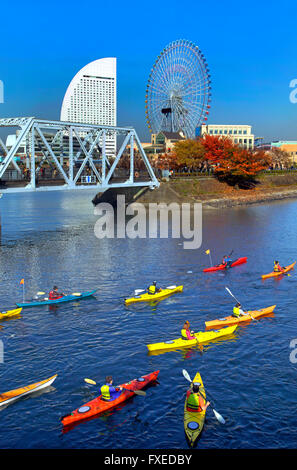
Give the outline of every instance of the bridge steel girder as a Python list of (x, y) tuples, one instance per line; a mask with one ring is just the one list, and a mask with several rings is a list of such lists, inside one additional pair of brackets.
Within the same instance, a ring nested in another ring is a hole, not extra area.
[[(21, 117), (17, 118), (0, 118), (0, 127), (16, 127), (20, 128), (15, 144), (8, 150), (0, 137), (0, 143), (5, 155), (0, 165), (0, 180), (11, 163), (20, 174), (21, 171), (14, 158), (23, 141), (29, 142), (29, 154), (27, 148), (27, 158), (30, 174), (30, 183), (23, 187), (12, 187), (0, 189), (0, 193), (77, 189), (93, 189), (97, 192), (103, 192), (109, 188), (134, 187), (158, 187), (159, 183), (144, 151), (134, 128), (128, 127), (105, 126), (89, 124), (38, 119), (33, 117)], [(65, 183), (60, 186), (44, 186), (36, 187), (35, 179), (42, 164), (46, 160), (58, 170)], [(127, 180), (120, 183), (109, 183), (124, 152), (128, 145), (130, 145), (130, 157), (129, 174)], [(144, 163), (149, 177), (149, 181), (134, 181), (134, 142), (138, 148), (141, 157)], [(106, 138), (107, 134), (119, 135), (123, 136), (123, 142), (112, 164), (106, 154)], [(96, 179), (96, 183), (88, 184), (77, 184), (87, 163), (91, 168)], [(59, 138), (61, 142), (60, 148), (60, 159), (69, 161), (68, 172), (65, 172), (58, 159), (59, 155), (55, 154), (52, 146), (59, 143)], [(98, 171), (93, 160), (93, 153), (98, 146), (101, 138), (101, 163)], [(68, 156), (63, 155), (63, 139), (66, 135), (68, 139)], [(83, 159), (74, 178), (74, 170), (81, 155), (83, 155)], [(78, 150), (74, 156), (73, 139), (77, 140)], [(38, 163), (37, 156), (41, 162)]]

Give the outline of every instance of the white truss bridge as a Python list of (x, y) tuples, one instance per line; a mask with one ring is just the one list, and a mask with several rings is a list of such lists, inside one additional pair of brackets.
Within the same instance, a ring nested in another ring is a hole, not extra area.
[[(2, 160), (0, 164), (0, 193), (37, 191), (85, 189), (93, 189), (97, 192), (103, 192), (111, 188), (148, 187), (153, 188), (160, 186), (135, 130), (130, 127), (125, 128), (121, 127), (95, 125), (69, 122), (43, 120), (32, 117), (0, 118), (0, 127), (17, 127), (18, 129), (15, 143), (8, 149), (0, 137), (0, 147), (2, 151)], [(46, 161), (54, 170), (60, 183), (55, 186), (54, 181), (47, 185), (45, 180), (41, 186), (38, 182), (41, 168)], [(120, 146), (114, 159), (106, 154), (106, 140), (110, 137), (116, 135)], [(26, 182), (23, 176), (23, 171), (16, 157), (25, 143), (26, 153), (24, 158), (27, 171)], [(128, 161), (125, 176), (121, 178), (116, 176), (117, 169), (120, 159), (124, 156)], [(137, 155), (144, 161), (145, 175), (141, 172), (135, 177), (137, 171), (135, 167), (135, 146), (138, 151)], [(6, 176), (10, 169), (14, 170), (18, 184), (14, 185), (13, 180), (6, 184)], [(84, 173), (88, 170), (88, 176)]]

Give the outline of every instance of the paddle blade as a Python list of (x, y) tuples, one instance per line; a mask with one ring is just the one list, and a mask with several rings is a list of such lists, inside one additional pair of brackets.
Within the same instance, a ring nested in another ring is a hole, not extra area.
[(139, 295), (138, 294), (145, 291), (145, 289), (137, 289), (134, 291), (135, 295)]
[(134, 390), (134, 393), (137, 395), (142, 396), (146, 396), (146, 392), (141, 390)]
[(192, 381), (188, 373), (184, 368), (182, 371), (182, 372), (186, 380), (188, 380), (189, 382), (193, 382)]
[(178, 286), (175, 285), (170, 286), (166, 287), (166, 289), (174, 289)]
[(96, 382), (95, 381), (91, 379), (85, 378), (84, 381), (89, 384), (96, 385)]
[(45, 292), (40, 292), (42, 291), (36, 293), (38, 294), (35, 294), (39, 296), (40, 295), (45, 295)]
[(77, 296), (81, 296), (81, 293), (72, 293), (72, 295)]
[(214, 409), (213, 408), (213, 412), (216, 418), (221, 424), (225, 424), (225, 421), (223, 417)]
[(228, 287), (225, 287), (225, 288), (232, 297), (233, 297), (233, 295)]

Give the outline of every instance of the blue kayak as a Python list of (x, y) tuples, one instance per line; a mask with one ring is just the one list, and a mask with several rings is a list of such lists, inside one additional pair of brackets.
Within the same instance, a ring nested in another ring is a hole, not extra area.
[(53, 300), (46, 299), (40, 300), (34, 300), (30, 302), (18, 303), (15, 304), (19, 307), (32, 307), (46, 305), (58, 304), (59, 303), (78, 300), (94, 295), (94, 293), (97, 291), (95, 290), (87, 292), (84, 292), (78, 295), (68, 295), (64, 296), (61, 298)]

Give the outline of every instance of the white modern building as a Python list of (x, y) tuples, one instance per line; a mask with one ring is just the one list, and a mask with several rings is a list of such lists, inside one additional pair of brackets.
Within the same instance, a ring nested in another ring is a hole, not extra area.
[(202, 125), (199, 129), (199, 135), (203, 136), (204, 134), (219, 136), (223, 136), (228, 137), (236, 144), (238, 144), (245, 148), (250, 149), (254, 149), (254, 134), (252, 134), (252, 127), (248, 125)]
[[(72, 80), (69, 85), (63, 100), (60, 117), (61, 121), (84, 123), (99, 125), (116, 126), (116, 115), (117, 111), (116, 90), (117, 86), (116, 79), (116, 58), (112, 57), (99, 59), (88, 64), (79, 71)], [(107, 156), (114, 156), (116, 153), (116, 134), (111, 134), (106, 136), (106, 152)]]

